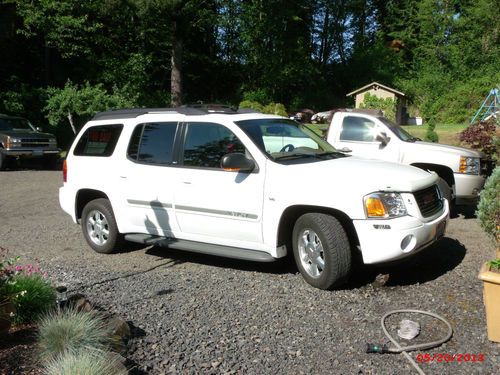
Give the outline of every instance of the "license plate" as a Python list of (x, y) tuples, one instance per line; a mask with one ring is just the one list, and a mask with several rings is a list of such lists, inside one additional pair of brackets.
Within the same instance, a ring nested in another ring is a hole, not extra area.
[(33, 150), (32, 155), (33, 156), (41, 156), (43, 155), (43, 151), (41, 150)]
[(436, 232), (436, 240), (437, 240), (443, 237), (445, 233), (446, 223), (446, 221), (443, 221), (437, 225)]

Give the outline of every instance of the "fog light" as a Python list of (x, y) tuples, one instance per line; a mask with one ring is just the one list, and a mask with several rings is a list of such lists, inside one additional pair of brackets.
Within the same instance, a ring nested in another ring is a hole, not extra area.
[(414, 235), (410, 234), (405, 237), (404, 238), (401, 243), (401, 247), (402, 251), (406, 253), (412, 251), (415, 247), (417, 240), (416, 242), (416, 238)]

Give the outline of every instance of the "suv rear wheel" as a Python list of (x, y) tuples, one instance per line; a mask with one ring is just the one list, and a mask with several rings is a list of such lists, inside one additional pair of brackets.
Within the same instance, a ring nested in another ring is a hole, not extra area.
[(113, 211), (109, 200), (102, 198), (98, 198), (87, 203), (83, 210), (81, 223), (84, 236), (86, 240), (92, 249), (99, 253), (104, 253), (108, 254), (117, 250), (123, 243), (122, 235), (119, 233)]
[(337, 219), (330, 215), (318, 213), (308, 213), (303, 215), (296, 221), (293, 232), (293, 247), (294, 257), (298, 268), (305, 280), (312, 286), (322, 289), (329, 289), (347, 280), (351, 269), (351, 254), (349, 241), (344, 229)]

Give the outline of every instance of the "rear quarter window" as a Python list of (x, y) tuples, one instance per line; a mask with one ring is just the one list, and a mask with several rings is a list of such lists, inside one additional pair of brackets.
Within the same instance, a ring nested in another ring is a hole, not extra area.
[(123, 128), (123, 124), (114, 124), (112, 125), (105, 125), (89, 127), (80, 138), (74, 150), (74, 155), (79, 156), (92, 156), (107, 157), (112, 155), (120, 135)]

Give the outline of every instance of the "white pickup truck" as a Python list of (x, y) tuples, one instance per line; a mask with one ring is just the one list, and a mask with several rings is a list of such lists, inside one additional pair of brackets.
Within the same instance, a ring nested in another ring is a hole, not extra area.
[(488, 175), (489, 164), (482, 153), (465, 148), (425, 142), (412, 136), (402, 128), (394, 124), (386, 118), (373, 112), (352, 109), (334, 112), (327, 134), (326, 140), (340, 151), (364, 158), (382, 160), (415, 166), (422, 169), (436, 172), (440, 178), (440, 187), (446, 198), (455, 198), (456, 204), (464, 204), (475, 201), (484, 184), (487, 173)]

